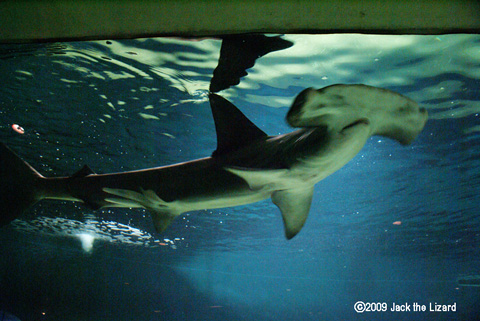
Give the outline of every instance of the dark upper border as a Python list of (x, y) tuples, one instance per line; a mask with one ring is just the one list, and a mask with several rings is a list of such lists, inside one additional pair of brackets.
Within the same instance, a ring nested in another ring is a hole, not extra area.
[(361, 33), (387, 34), (433, 34), (456, 33), (480, 33), (480, 1), (476, 0), (280, 0), (214, 0), (42, 0), (38, 1), (18, 0), (1, 0), (0, 5), (0, 42), (31, 42), (151, 37), (158, 36), (176, 36), (195, 37), (242, 33)]

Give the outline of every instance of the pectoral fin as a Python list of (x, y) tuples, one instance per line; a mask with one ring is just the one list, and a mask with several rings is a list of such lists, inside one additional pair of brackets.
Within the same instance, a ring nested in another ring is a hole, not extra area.
[(285, 229), (286, 238), (289, 239), (293, 238), (302, 228), (307, 218), (310, 208), (313, 195), (313, 186), (304, 188), (283, 190), (274, 192), (271, 197), (273, 202), (281, 211)]

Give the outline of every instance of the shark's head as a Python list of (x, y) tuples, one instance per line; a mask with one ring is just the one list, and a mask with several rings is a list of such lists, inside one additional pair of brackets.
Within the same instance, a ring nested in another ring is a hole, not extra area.
[(294, 127), (311, 127), (326, 126), (332, 131), (341, 131), (363, 120), (368, 120), (372, 130), (370, 135), (382, 135), (396, 140), (403, 144), (408, 144), (412, 142), (424, 127), (428, 117), (426, 110), (419, 107), (416, 102), (404, 96), (389, 90), (363, 85), (344, 85), (340, 84), (330, 86), (317, 90), (309, 88), (301, 92), (294, 101), (287, 115), (287, 122)]

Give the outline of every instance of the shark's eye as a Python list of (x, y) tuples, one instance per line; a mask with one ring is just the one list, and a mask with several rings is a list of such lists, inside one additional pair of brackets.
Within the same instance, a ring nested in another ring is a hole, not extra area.
[(412, 113), (418, 110), (419, 109), (415, 107), (410, 104), (405, 104), (407, 105), (404, 105), (398, 109), (398, 113), (407, 114)]

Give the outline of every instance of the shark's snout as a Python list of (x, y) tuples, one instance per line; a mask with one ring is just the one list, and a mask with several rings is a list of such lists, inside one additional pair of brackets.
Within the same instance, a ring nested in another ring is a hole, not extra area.
[(286, 119), (288, 124), (293, 127), (304, 127), (306, 124), (306, 115), (311, 107), (311, 105), (315, 103), (314, 97), (318, 94), (317, 90), (311, 88), (307, 88), (298, 94), (295, 99), (287, 114)]

